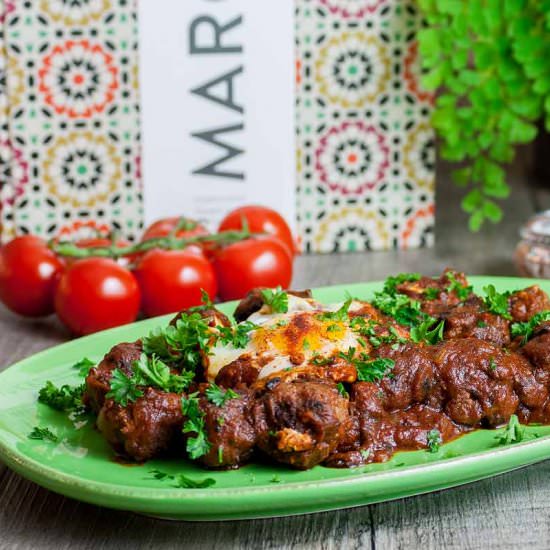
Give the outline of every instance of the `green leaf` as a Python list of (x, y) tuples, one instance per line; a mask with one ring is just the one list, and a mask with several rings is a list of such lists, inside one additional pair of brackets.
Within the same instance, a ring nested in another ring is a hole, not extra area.
[(479, 209), (483, 202), (483, 197), (481, 192), (477, 189), (472, 189), (462, 200), (461, 206), (463, 210), (468, 213), (472, 213)]
[(455, 184), (461, 186), (466, 186), (470, 182), (471, 174), (471, 167), (467, 166), (453, 171), (451, 176)]
[(483, 204), (483, 213), (485, 217), (493, 223), (497, 223), (501, 221), (503, 215), (502, 210), (497, 204), (492, 201), (486, 200)]
[(469, 218), (468, 224), (470, 231), (474, 232), (478, 232), (480, 230), (484, 220), (484, 215), (482, 210), (478, 210), (473, 212)]

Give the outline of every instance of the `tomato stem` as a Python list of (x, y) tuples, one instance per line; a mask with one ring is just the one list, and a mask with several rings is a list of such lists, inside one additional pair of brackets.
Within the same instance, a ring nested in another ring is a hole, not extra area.
[(75, 243), (68, 241), (55, 242), (51, 241), (48, 247), (57, 254), (61, 256), (77, 258), (98, 257), (103, 257), (116, 259), (122, 257), (145, 252), (157, 248), (168, 250), (180, 250), (190, 245), (194, 244), (211, 243), (220, 246), (228, 245), (255, 236), (262, 235), (257, 233), (252, 233), (246, 228), (242, 230), (229, 230), (214, 234), (197, 235), (185, 238), (176, 238), (176, 231), (164, 237), (156, 237), (135, 244), (122, 247), (118, 247), (114, 241), (110, 246), (83, 248), (78, 247)]

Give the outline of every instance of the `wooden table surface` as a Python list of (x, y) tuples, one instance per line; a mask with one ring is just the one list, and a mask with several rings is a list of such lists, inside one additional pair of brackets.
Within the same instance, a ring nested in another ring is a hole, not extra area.
[[(129, 548), (172, 547), (213, 549), (248, 548), (403, 548), (420, 547), (424, 549), (513, 548), (550, 549), (550, 460), (518, 471), (458, 488), (391, 502), (340, 511), (276, 519), (211, 523), (166, 522), (80, 503), (45, 490), (11, 472), (0, 463), (0, 548)], [(535, 211), (550, 206), (549, 194), (543, 190), (530, 188), (519, 171), (514, 177), (514, 191), (506, 206), (505, 221), (475, 236), (468, 233), (464, 216), (458, 210), (458, 194), (442, 175), (437, 190), (437, 245), (431, 250), (398, 251), (363, 254), (301, 257), (297, 260), (294, 288), (380, 279), (399, 271), (420, 271), (427, 274), (437, 274), (448, 265), (472, 274), (513, 275), (512, 255), (520, 225)], [(19, 319), (0, 309), (0, 368), (66, 339), (62, 329), (51, 319), (31, 323)]]

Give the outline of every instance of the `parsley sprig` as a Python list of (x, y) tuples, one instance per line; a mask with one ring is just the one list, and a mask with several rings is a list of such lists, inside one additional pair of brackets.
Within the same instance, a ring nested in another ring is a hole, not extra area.
[(473, 287), (470, 285), (465, 285), (456, 279), (456, 273), (452, 271), (447, 271), (446, 276), (449, 282), (449, 286), (447, 288), (448, 293), (454, 292), (456, 294), (460, 301), (464, 301), (469, 297), (473, 290)]
[(206, 454), (210, 451), (211, 445), (207, 437), (205, 425), (205, 413), (200, 409), (198, 392), (194, 392), (186, 397), (182, 397), (182, 411), (186, 419), (182, 430), (184, 434), (195, 434), (187, 438), (186, 449), (191, 459), (196, 459)]
[(245, 348), (249, 341), (250, 336), (250, 332), (259, 328), (259, 326), (250, 321), (245, 321), (230, 327), (218, 327), (219, 335), (216, 341), (224, 345), (230, 344), (237, 348)]
[(273, 313), (284, 313), (288, 312), (288, 295), (280, 286), (275, 289), (262, 289), (261, 294), (262, 298), (265, 304), (270, 307)]
[(498, 293), (493, 285), (491, 284), (483, 288), (483, 290), (486, 294), (484, 301), (485, 306), (488, 311), (509, 320), (513, 319), (508, 310), (508, 299), (510, 295), (510, 292)]
[(522, 343), (526, 343), (530, 339), (538, 325), (542, 323), (550, 320), (550, 310), (546, 310), (538, 313), (533, 316), (529, 321), (523, 322), (516, 322), (511, 325), (511, 333), (512, 337), (523, 336)]
[(353, 298), (349, 296), (340, 308), (335, 311), (327, 311), (317, 315), (318, 320), (327, 321), (343, 322), (348, 320), (349, 316), (348, 312), (352, 302), (353, 302)]
[(35, 426), (32, 431), (28, 434), (28, 438), (34, 440), (47, 440), (55, 443), (59, 442), (59, 437), (55, 434), (47, 427), (41, 427)]
[(195, 370), (201, 363), (201, 350), (208, 351), (212, 334), (207, 321), (197, 311), (189, 313), (182, 313), (176, 323), (163, 328), (159, 327), (150, 333), (147, 337), (143, 338), (143, 351), (148, 355), (154, 355), (168, 363), (177, 363), (183, 365), (186, 369)]
[(525, 433), (525, 429), (520, 423), (517, 415), (513, 414), (510, 419), (504, 431), (500, 434), (495, 437), (500, 445), (507, 445), (519, 442), (523, 440)]
[(86, 357), (85, 357), (73, 365), (73, 369), (78, 369), (80, 377), (85, 378), (87, 377), (92, 367), (93, 367), (97, 364), (95, 362)]
[(397, 292), (397, 286), (405, 282), (412, 282), (417, 281), (421, 279), (421, 273), (400, 273), (395, 276), (391, 276), (386, 279), (384, 285), (384, 292), (394, 294)]
[(47, 381), (45, 385), (39, 391), (38, 401), (58, 411), (68, 412), (81, 409), (83, 408), (82, 398), (85, 387), (85, 385), (72, 386), (65, 384), (59, 387), (55, 386), (51, 381)]
[(106, 395), (107, 398), (111, 398), (122, 406), (126, 406), (128, 402), (132, 402), (143, 395), (142, 387), (147, 386), (153, 386), (167, 392), (181, 393), (188, 387), (192, 380), (194, 375), (193, 371), (184, 371), (180, 374), (176, 374), (172, 373), (169, 367), (155, 355), (149, 356), (142, 352), (139, 359), (132, 364), (132, 374), (129, 376), (120, 369), (115, 369), (112, 374), (110, 390)]
[(442, 441), (441, 433), (438, 429), (434, 428), (427, 433), (427, 438), (428, 452), (433, 453), (437, 453), (440, 448)]
[(445, 320), (438, 321), (430, 316), (424, 321), (416, 326), (411, 328), (410, 335), (412, 341), (416, 343), (424, 342), (431, 345), (434, 345), (444, 339), (443, 338)]
[(230, 388), (225, 390), (214, 383), (212, 383), (206, 388), (205, 393), (206, 397), (210, 402), (218, 407), (223, 407), (228, 400), (238, 398), (240, 395)]
[(345, 352), (340, 352), (339, 356), (346, 361), (352, 364), (357, 369), (357, 378), (359, 381), (372, 382), (378, 381), (389, 375), (391, 370), (395, 365), (395, 361), (389, 358), (370, 358), (368, 354), (364, 352), (357, 354), (356, 348), (351, 347)]
[(216, 482), (213, 478), (206, 478), (197, 481), (182, 474), (170, 474), (157, 469), (154, 469), (149, 472), (153, 477), (153, 479), (161, 481), (169, 480), (174, 482), (173, 486), (177, 488), (202, 489), (213, 486)]

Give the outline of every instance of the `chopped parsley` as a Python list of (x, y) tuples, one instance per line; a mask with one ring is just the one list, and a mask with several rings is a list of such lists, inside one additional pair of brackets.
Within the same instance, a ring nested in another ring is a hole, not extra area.
[(212, 333), (207, 321), (197, 312), (183, 313), (174, 325), (156, 329), (143, 339), (143, 351), (148, 355), (155, 355), (165, 363), (177, 363), (190, 370), (194, 370), (201, 365), (201, 351), (208, 352)]
[(486, 294), (484, 301), (485, 306), (488, 311), (509, 320), (513, 319), (508, 310), (508, 299), (510, 295), (510, 292), (498, 293), (493, 285), (491, 284), (483, 288), (483, 289)]
[(337, 389), (341, 396), (342, 396), (348, 399), (349, 395), (344, 386), (343, 383), (339, 382), (337, 385)]
[(196, 459), (206, 454), (210, 451), (211, 445), (207, 437), (205, 423), (205, 413), (200, 409), (199, 402), (198, 393), (196, 392), (181, 398), (183, 416), (187, 417), (182, 430), (184, 434), (196, 434), (187, 438), (186, 449), (191, 459)]
[(254, 330), (260, 327), (251, 321), (245, 321), (230, 327), (218, 327), (219, 333), (218, 341), (224, 345), (231, 344), (236, 348), (245, 348), (249, 341), (249, 333)]
[(373, 382), (383, 379), (395, 365), (395, 361), (389, 358), (378, 358), (372, 359), (364, 352), (363, 352), (356, 356), (356, 348), (350, 347), (347, 352), (340, 352), (339, 357), (354, 365), (357, 371), (357, 377), (358, 381)]
[(370, 453), (369, 449), (361, 449), (360, 452), (360, 456), (361, 454), (362, 459), (366, 461), (368, 458), (370, 454)]
[(281, 483), (282, 481), (280, 477), (276, 474), (275, 475), (274, 474), (270, 480), (271, 483)]
[(447, 292), (451, 293), (452, 291), (456, 294), (460, 301), (464, 301), (469, 297), (472, 292), (473, 288), (472, 286), (467, 286), (463, 284), (456, 279), (456, 273), (451, 271), (450, 271), (445, 274), (450, 284), (447, 288)]
[(84, 378), (88, 376), (89, 372), (96, 364), (95, 362), (85, 357), (73, 365), (73, 369), (78, 369), (79, 372), (79, 376)]
[(395, 276), (391, 276), (386, 279), (384, 285), (384, 292), (391, 294), (395, 294), (397, 291), (397, 285), (407, 282), (412, 282), (417, 281), (421, 279), (421, 273), (402, 273)]
[(511, 333), (512, 337), (516, 337), (521, 336), (523, 337), (522, 343), (526, 343), (533, 334), (537, 326), (543, 322), (550, 321), (550, 310), (546, 310), (538, 313), (533, 316), (529, 321), (525, 322), (516, 322), (511, 325)]
[(218, 448), (218, 464), (222, 464), (223, 462), (223, 458), (224, 450), (223, 445), (219, 445)]
[(324, 312), (318, 315), (318, 319), (323, 320), (338, 321), (342, 322), (348, 320), (348, 311), (354, 298), (349, 297), (342, 305), (338, 310), (334, 311), (330, 311)]
[(436, 319), (429, 317), (427, 319), (418, 325), (411, 328), (410, 335), (412, 341), (416, 343), (424, 342), (428, 344), (433, 345), (443, 340), (444, 325), (446, 321), (442, 320), (438, 323)]
[(500, 445), (507, 445), (519, 442), (523, 440), (525, 433), (525, 429), (521, 425), (517, 416), (518, 415), (513, 414), (510, 418), (509, 422), (504, 430), (502, 434), (497, 435), (496, 438)]
[(477, 327), (480, 328), (485, 328), (487, 327), (487, 323), (481, 320), (478, 320), (477, 323)]
[(211, 383), (205, 391), (205, 393), (207, 400), (218, 407), (223, 407), (228, 400), (238, 398), (239, 394), (234, 391), (235, 390), (229, 389), (225, 390), (214, 383)]
[(440, 431), (434, 428), (427, 433), (427, 440), (428, 452), (433, 453), (437, 453), (440, 448), (442, 441)]
[(190, 371), (184, 371), (180, 374), (173, 374), (168, 366), (155, 355), (149, 356), (142, 352), (139, 359), (132, 364), (132, 375), (129, 376), (118, 368), (114, 370), (112, 375), (110, 389), (105, 397), (111, 398), (116, 402), (124, 406), (142, 396), (143, 392), (141, 391), (140, 386), (152, 386), (167, 392), (181, 393), (185, 390), (193, 379), (194, 373)]
[(46, 428), (35, 426), (32, 431), (28, 434), (28, 438), (34, 440), (47, 440), (55, 443), (59, 442), (59, 437), (52, 432), (49, 428)]
[(200, 481), (196, 481), (182, 474), (170, 474), (155, 469), (150, 471), (150, 474), (152, 474), (153, 478), (160, 481), (169, 480), (174, 482), (174, 487), (178, 488), (201, 489), (213, 486), (217, 482), (212, 478), (206, 478)]
[(372, 304), (383, 313), (394, 318), (396, 322), (402, 325), (413, 326), (417, 324), (425, 316), (420, 309), (420, 302), (414, 300), (403, 294), (391, 294), (383, 291), (375, 293)]
[(306, 339), (304, 339), (302, 343), (302, 349), (305, 350), (309, 350), (310, 348), (310, 344), (308, 340)]
[(47, 381), (45, 386), (41, 388), (39, 392), (38, 401), (56, 410), (67, 412), (82, 409), (83, 407), (82, 398), (85, 387), (84, 384), (76, 386), (64, 385), (57, 387), (51, 381)]
[(494, 358), (491, 358), (489, 364), (489, 368), (494, 371), (495, 369), (496, 371), (497, 366), (495, 361)]
[(263, 289), (261, 292), (262, 298), (265, 304), (269, 306), (274, 313), (284, 313), (288, 312), (288, 294), (282, 290), (280, 286), (275, 289)]
[[(367, 338), (373, 347), (377, 348), (382, 344), (396, 344), (407, 343), (406, 339), (401, 337), (393, 325), (387, 327), (388, 335), (377, 334), (376, 327), (381, 327), (381, 325), (372, 319), (367, 320), (362, 317), (354, 317), (351, 322), (351, 327), (354, 331)], [(366, 347), (364, 340), (357, 340), (365, 347)]]
[(424, 291), (424, 297), (428, 300), (434, 300), (438, 299), (441, 291), (438, 287), (427, 287)]
[(319, 355), (314, 355), (316, 356), (312, 357), (311, 362), (312, 363), (317, 366), (325, 366), (333, 363), (335, 358), (331, 357), (323, 357)]

